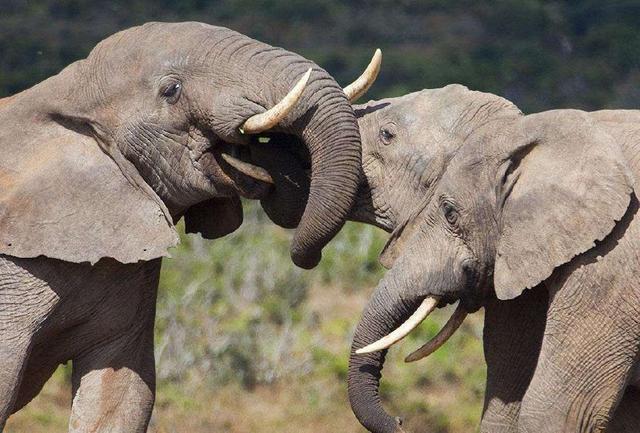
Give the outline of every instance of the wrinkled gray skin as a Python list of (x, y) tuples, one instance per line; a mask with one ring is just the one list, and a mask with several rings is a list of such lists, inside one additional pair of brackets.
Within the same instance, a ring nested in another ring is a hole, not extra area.
[[(488, 373), (481, 431), (489, 433), (625, 432), (640, 432), (640, 378), (638, 364), (640, 346), (640, 223), (636, 193), (640, 188), (640, 111), (604, 111), (589, 113), (573, 110), (559, 110), (524, 116), (507, 100), (455, 85), (357, 106), (363, 144), (363, 187), (351, 218), (394, 231), (380, 259), (390, 269), (379, 284), (363, 314), (354, 336), (349, 371), (349, 396), (354, 413), (368, 430), (378, 433), (403, 431), (399, 421), (385, 413), (377, 393), (386, 351), (356, 356), (355, 351), (391, 332), (409, 317), (427, 295), (442, 296), (441, 305), (459, 300), (470, 313), (485, 306), (484, 344)], [(418, 431), (431, 431), (428, 425)]]
[[(211, 239), (235, 231), (243, 219), (239, 196), (259, 198), (275, 223), (298, 227), (290, 254), (299, 266), (312, 267), (319, 260), (321, 247), (339, 230), (356, 194), (360, 161), (359, 133), (353, 110), (337, 83), (323, 70), (298, 55), (253, 40), (230, 30), (197, 23), (166, 24), (154, 23), (120, 32), (99, 44), (86, 59), (72, 64), (58, 75), (0, 103), (0, 307), (0, 431), (8, 416), (30, 402), (59, 364), (73, 360), (73, 402), (70, 432), (145, 432), (154, 400), (153, 323), (161, 257), (179, 241), (173, 223), (184, 215), (187, 229)], [(270, 144), (258, 144), (258, 139), (237, 132), (246, 119), (277, 104), (309, 68), (313, 69), (307, 88), (293, 111), (273, 130), (264, 135), (272, 137)], [(268, 170), (270, 160), (298, 158), (301, 182), (287, 184), (279, 172), (272, 170), (275, 188), (248, 177), (224, 163), (219, 154), (224, 151), (251, 162), (255, 155)], [(298, 188), (309, 194), (308, 202), (289, 203), (286, 191)], [(304, 173), (311, 168), (311, 179)]]

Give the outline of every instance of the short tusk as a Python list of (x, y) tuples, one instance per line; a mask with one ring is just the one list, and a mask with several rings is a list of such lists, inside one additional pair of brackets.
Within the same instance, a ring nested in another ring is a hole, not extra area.
[(456, 331), (460, 327), (467, 315), (467, 313), (463, 307), (459, 304), (455, 311), (444, 326), (436, 336), (405, 358), (405, 362), (413, 362), (428, 356), (442, 346)]
[(309, 68), (305, 74), (283, 99), (272, 108), (262, 113), (250, 117), (239, 129), (242, 134), (257, 134), (269, 130), (275, 126), (285, 118), (297, 103), (302, 95), (312, 72), (312, 68)]
[(439, 301), (437, 297), (428, 296), (430, 297), (425, 298), (415, 312), (399, 327), (381, 339), (360, 349), (356, 350), (356, 354), (364, 354), (382, 350), (388, 348), (406, 336), (422, 322), (436, 307)]
[(375, 81), (379, 73), (382, 59), (382, 53), (380, 49), (376, 49), (371, 61), (366, 69), (361, 76), (352, 83), (344, 88), (343, 90), (349, 101), (352, 103), (365, 94)]
[(235, 158), (222, 152), (221, 156), (227, 163), (239, 171), (248, 176), (263, 182), (271, 184), (275, 184), (269, 174), (264, 168), (250, 164)]

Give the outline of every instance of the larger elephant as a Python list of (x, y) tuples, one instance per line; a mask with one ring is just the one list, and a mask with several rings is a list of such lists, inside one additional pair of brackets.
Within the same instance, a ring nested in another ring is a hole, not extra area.
[[(51, 78), (0, 103), (0, 378), (0, 430), (9, 415), (31, 401), (60, 362), (73, 361), (73, 400), (70, 431), (145, 432), (154, 400), (153, 322), (161, 258), (179, 241), (173, 224), (184, 215), (187, 230), (214, 239), (235, 230), (243, 221), (239, 196), (259, 199), (275, 223), (297, 227), (291, 247), (292, 260), (301, 267), (312, 268), (320, 259), (321, 249), (341, 227), (355, 197), (361, 140), (349, 96), (360, 94), (370, 83), (361, 80), (345, 91), (322, 69), (298, 55), (258, 42), (228, 29), (197, 23), (152, 23), (118, 33), (100, 43), (86, 59), (78, 61)], [(254, 156), (264, 162), (282, 157), (298, 161), (298, 178), (283, 179), (276, 170), (252, 165)], [(286, 191), (304, 190), (309, 200), (294, 202)]]
[(379, 283), (354, 334), (349, 371), (349, 396), (355, 415), (368, 430), (378, 433), (403, 432), (402, 424), (384, 411), (378, 391), (386, 350), (417, 326), (434, 308), (459, 301), (456, 312), (438, 336), (407, 358), (411, 361), (423, 358), (443, 344), (469, 313), (485, 306), (484, 344), (488, 373), (481, 431), (489, 433), (560, 432), (631, 432), (640, 430), (640, 367), (640, 224), (636, 193), (640, 187), (640, 112), (558, 110), (525, 116), (506, 99), (455, 85), (357, 106), (363, 144), (363, 176), (359, 199), (350, 218), (379, 226), (393, 232), (380, 260), (390, 269)]

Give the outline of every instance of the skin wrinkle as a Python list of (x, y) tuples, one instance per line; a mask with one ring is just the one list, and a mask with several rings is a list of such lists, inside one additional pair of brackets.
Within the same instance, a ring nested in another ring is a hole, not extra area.
[[(188, 177), (184, 176), (181, 177), (178, 171), (162, 152), (160, 152), (159, 157), (164, 163), (164, 167), (168, 168), (170, 172), (172, 172), (173, 176), (170, 174), (166, 176), (159, 176), (158, 179), (161, 182), (167, 184), (163, 179), (165, 177), (171, 180), (177, 178), (181, 185), (174, 187), (171, 181), (166, 188), (169, 197), (173, 198), (179, 196), (182, 191), (189, 190), (185, 188), (180, 188), (180, 186), (187, 186), (185, 182)], [(195, 204), (195, 200), (192, 200), (186, 205)], [(181, 149), (181, 153), (185, 152), (187, 148), (183, 147)], [(170, 154), (171, 157), (175, 158), (173, 151)]]
[[(160, 179), (159, 168), (155, 166), (154, 162), (149, 153), (149, 149), (154, 144), (143, 130), (137, 130), (138, 134), (132, 132), (130, 133), (131, 139), (128, 143), (136, 153), (134, 160), (146, 162), (145, 168), (149, 170), (152, 177), (146, 180), (149, 184), (161, 198), (165, 198), (169, 197), (168, 187)], [(137, 145), (138, 139), (143, 142), (144, 146)]]
[[(183, 208), (196, 203), (202, 199), (204, 191), (192, 197), (193, 193), (185, 195), (183, 191), (192, 191), (193, 185), (203, 184), (202, 180), (198, 181), (185, 176), (171, 161), (167, 159), (167, 155), (172, 158), (184, 157), (188, 158), (189, 166), (194, 165), (194, 161), (190, 159), (187, 153), (187, 145), (176, 141), (176, 138), (182, 138), (181, 136), (160, 130), (157, 125), (149, 122), (148, 127), (142, 128), (137, 127), (135, 132), (129, 128), (127, 134), (129, 138), (129, 143), (137, 153), (134, 159), (145, 162), (144, 167), (151, 170), (151, 177), (147, 181), (161, 198), (171, 203), (171, 208)], [(161, 165), (154, 163), (157, 159), (151, 155), (151, 151), (159, 148), (163, 143), (170, 143), (179, 149), (179, 156), (174, 150), (165, 152), (159, 151), (154, 153), (160, 159)], [(181, 167), (187, 165), (182, 158), (183, 164), (177, 164)], [(143, 141), (144, 145), (138, 145), (137, 140)], [(188, 134), (184, 142), (188, 143)]]

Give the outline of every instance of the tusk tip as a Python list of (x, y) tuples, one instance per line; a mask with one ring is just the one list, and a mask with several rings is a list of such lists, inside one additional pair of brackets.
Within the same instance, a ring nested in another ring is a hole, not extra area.
[(269, 184), (273, 185), (274, 182), (271, 176), (264, 168), (242, 161), (231, 156), (225, 153), (221, 153), (222, 159), (237, 170), (246, 175), (256, 180)]
[(428, 356), (437, 350), (448, 341), (448, 340), (456, 331), (460, 327), (467, 316), (467, 312), (461, 304), (458, 304), (458, 306), (452, 315), (444, 326), (433, 339), (429, 341), (406, 357), (404, 362), (414, 362), (422, 359)]
[(303, 77), (305, 78), (305, 83), (307, 79), (308, 80), (313, 70), (313, 69), (311, 66), (307, 71)]
[(417, 361), (420, 358), (416, 358), (414, 354), (412, 353), (404, 358), (404, 362), (407, 363), (409, 363)]
[(380, 71), (382, 58), (382, 52), (380, 48), (377, 48), (369, 64), (361, 76), (352, 83), (344, 88), (343, 90), (348, 100), (352, 103), (364, 95), (369, 88), (373, 85)]

